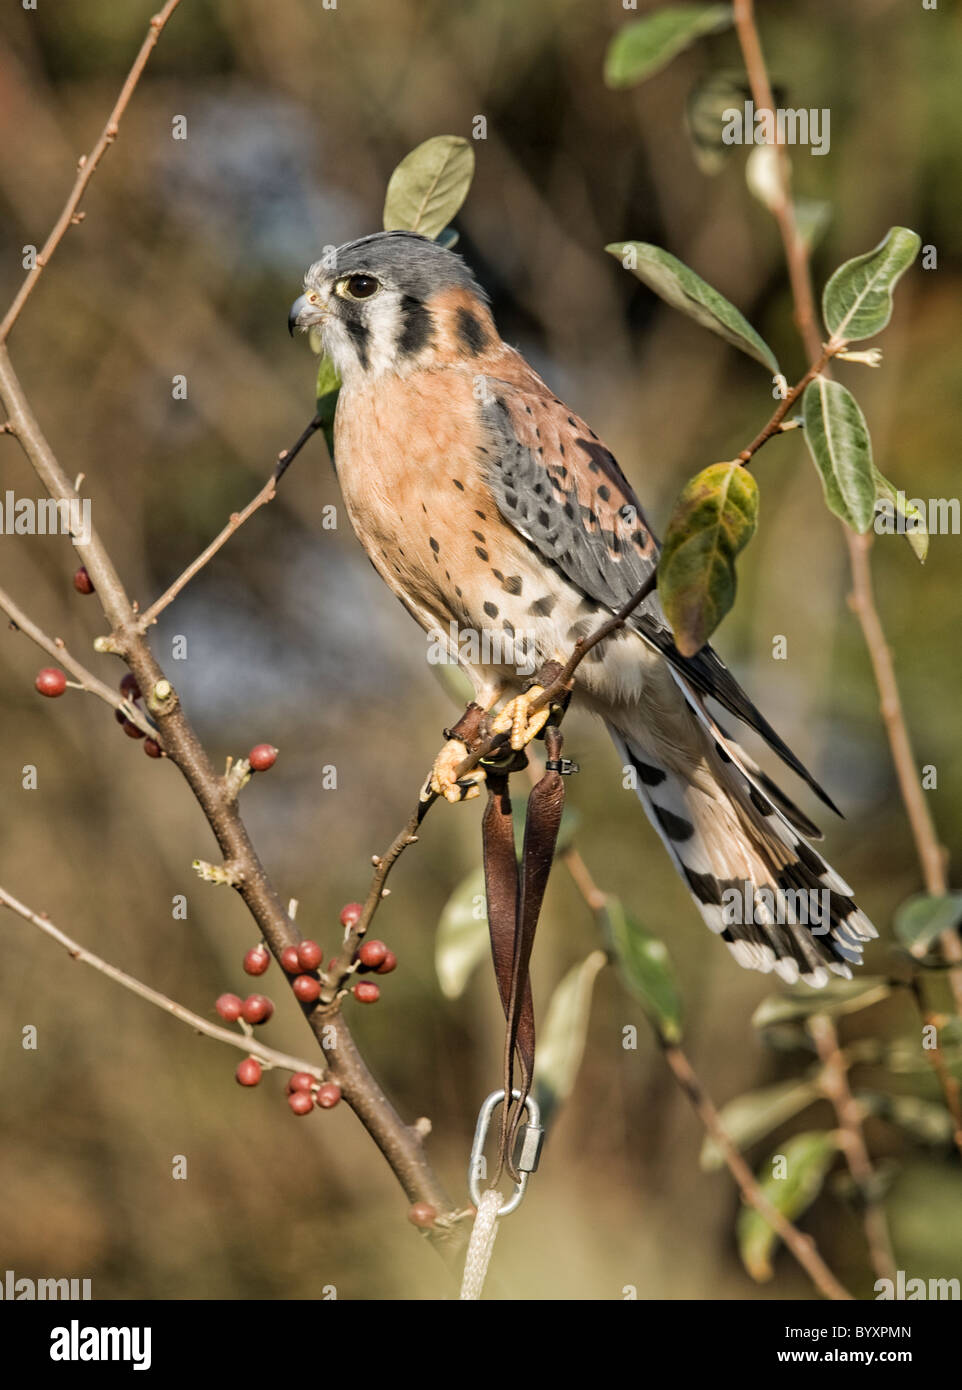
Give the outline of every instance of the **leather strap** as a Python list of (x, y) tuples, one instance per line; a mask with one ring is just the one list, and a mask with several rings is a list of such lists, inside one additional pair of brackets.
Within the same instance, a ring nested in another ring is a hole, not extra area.
[[(553, 857), (565, 799), (564, 780), (558, 769), (546, 771), (529, 796), (520, 874), (516, 855), (507, 771), (488, 770), (488, 804), (483, 821), (483, 853), (489, 930), (496, 981), (506, 1020), (504, 1056), (504, 1086), (497, 1180), (505, 1166), (514, 1181), (520, 1180), (511, 1158), (532, 1081), (535, 1055), (535, 1023), (529, 971), (534, 938)], [(544, 732), (549, 762), (559, 764), (562, 741), (558, 727), (550, 724)], [(519, 1063), (519, 1099), (512, 1102), (515, 1054)]]

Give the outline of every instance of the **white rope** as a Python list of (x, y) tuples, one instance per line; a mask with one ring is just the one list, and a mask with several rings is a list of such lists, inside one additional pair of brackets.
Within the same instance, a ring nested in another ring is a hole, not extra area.
[(502, 1194), (493, 1189), (488, 1189), (482, 1195), (473, 1227), (465, 1262), (460, 1300), (480, 1300), (498, 1229), (498, 1215), (504, 1200)]

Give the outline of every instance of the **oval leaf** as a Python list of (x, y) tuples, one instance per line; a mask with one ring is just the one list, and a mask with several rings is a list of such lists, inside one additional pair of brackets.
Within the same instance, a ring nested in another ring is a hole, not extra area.
[(602, 950), (596, 950), (568, 972), (556, 988), (551, 998), (545, 1020), (539, 1031), (538, 1051), (534, 1074), (535, 1094), (542, 1111), (542, 1122), (546, 1128), (552, 1114), (573, 1090), (585, 1049), (594, 983), (598, 974), (607, 963), (607, 956)]
[(892, 1095), (871, 1091), (856, 1092), (856, 1099), (870, 1113), (899, 1126), (923, 1143), (934, 1146), (948, 1145), (953, 1140), (954, 1126), (952, 1116), (944, 1106), (912, 1095)]
[(394, 170), (388, 185), (383, 216), (384, 230), (413, 230), (429, 238), (437, 238), (464, 203), (474, 174), (475, 158), (471, 143), (462, 137), (446, 135), (430, 138), (410, 152)]
[(753, 1026), (760, 1029), (804, 1018), (816, 1013), (842, 1014), (854, 1012), (880, 1001), (890, 995), (891, 987), (884, 977), (861, 976), (858, 980), (831, 979), (817, 992), (809, 990), (804, 993), (788, 993), (768, 996), (757, 1007), (751, 1019)]
[(732, 24), (732, 7), (725, 4), (677, 5), (659, 10), (622, 28), (610, 42), (605, 56), (604, 81), (609, 88), (622, 88), (636, 85), (664, 67), (678, 54), (702, 36), (725, 29)]
[(676, 645), (683, 655), (692, 656), (702, 647), (734, 602), (736, 583), (734, 560), (756, 530), (759, 490), (752, 474), (735, 461), (710, 465), (687, 483), (677, 502), (669, 522), (658, 567), (658, 590), (674, 633)]
[(862, 412), (851, 393), (839, 383), (818, 376), (806, 389), (803, 398), (803, 412), (806, 442), (821, 478), (827, 505), (832, 512), (858, 533), (865, 533), (872, 524), (875, 512), (876, 484), (870, 437)]
[[(725, 143), (723, 135), (727, 122), (724, 114), (734, 108), (743, 109), (745, 102), (751, 98), (751, 87), (743, 70), (719, 70), (708, 74), (697, 82), (688, 95), (685, 108), (685, 122), (696, 163), (703, 174), (710, 176), (718, 174), (735, 151), (735, 145)], [(749, 163), (762, 149), (768, 147), (757, 147), (749, 158)]]
[[(876, 514), (874, 528), (877, 533), (884, 534), (891, 532), (903, 534), (920, 562), (924, 563), (928, 553), (929, 537), (925, 513), (891, 483), (874, 465), (873, 472), (876, 489)], [(880, 514), (887, 516), (884, 524), (880, 519)]]
[(921, 242), (917, 233), (902, 227), (892, 227), (879, 245), (869, 252), (844, 263), (829, 279), (823, 293), (823, 316), (830, 333), (836, 340), (855, 341), (871, 337), (885, 328), (890, 319), (893, 307), (892, 292), (897, 281), (916, 258)]
[(668, 1043), (680, 1042), (682, 1034), (682, 1013), (681, 1004), (668, 951), (663, 942), (648, 932), (626, 913), (617, 898), (608, 897), (604, 912), (606, 925), (626, 983), (640, 1001), (647, 1017), (662, 1039)]
[(325, 436), (332, 459), (334, 454), (333, 425), (341, 383), (333, 363), (329, 357), (322, 355), (319, 361), (316, 388), (316, 413), (322, 421), (322, 430)]
[(478, 869), (469, 875), (452, 894), (441, 913), (435, 944), (435, 966), (442, 992), (449, 1000), (460, 997), (473, 971), (485, 957), (489, 939), (483, 869)]
[[(763, 1166), (758, 1175), (759, 1186), (772, 1205), (789, 1220), (794, 1222), (814, 1202), (820, 1191), (837, 1150), (836, 1140), (831, 1132), (813, 1131), (792, 1136)], [(773, 1273), (771, 1260), (779, 1238), (766, 1221), (753, 1207), (745, 1206), (739, 1216), (736, 1229), (739, 1250), (744, 1264), (751, 1277), (760, 1282), (770, 1279)]]
[(953, 930), (962, 920), (962, 892), (957, 891), (944, 895), (918, 894), (903, 902), (896, 911), (893, 924), (896, 937), (915, 956), (924, 956), (929, 946), (944, 932)]
[[(739, 1149), (748, 1147), (820, 1098), (821, 1092), (814, 1083), (793, 1081), (776, 1084), (741, 1096), (725, 1105), (719, 1113), (724, 1130)], [(709, 1134), (702, 1145), (700, 1164), (703, 1170), (710, 1171), (723, 1167), (725, 1160), (723, 1154)]]
[(770, 348), (736, 308), (681, 261), (663, 249), (648, 243), (631, 241), (610, 244), (604, 248), (666, 302), (715, 333), (765, 366), (775, 375), (779, 372), (778, 362)]

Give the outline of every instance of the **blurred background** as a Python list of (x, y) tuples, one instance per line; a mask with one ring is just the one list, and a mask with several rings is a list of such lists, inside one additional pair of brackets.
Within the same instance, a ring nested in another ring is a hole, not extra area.
[[(775, 225), (747, 190), (741, 149), (710, 175), (697, 162), (683, 113), (693, 88), (740, 61), (732, 33), (706, 39), (636, 91), (607, 91), (601, 78), (606, 44), (631, 14), (613, 0), (477, 0), (456, 6), (419, 1), (185, 0), (169, 25), (72, 229), (15, 327), (10, 352), (46, 433), (70, 475), (83, 474), (97, 524), (131, 593), (148, 604), (249, 498), (313, 413), (313, 358), (287, 335), (287, 310), (319, 248), (377, 230), (390, 171), (422, 139), (488, 121), (458, 246), (490, 291), (501, 331), (612, 447), (660, 531), (686, 477), (745, 446), (771, 413), (770, 384), (758, 366), (662, 305), (602, 251), (606, 242), (632, 237), (665, 245), (738, 305), (775, 349), (790, 380), (803, 370)], [(451, 1294), (443, 1264), (412, 1232), (393, 1176), (347, 1108), (297, 1121), (274, 1077), (248, 1093), (233, 1083), (237, 1054), (200, 1037), (72, 960), (31, 926), (2, 915), (0, 1272), (91, 1278), (96, 1298), (316, 1297), (421, 1299)], [(216, 763), (267, 740), (281, 749), (276, 767), (244, 792), (244, 815), (281, 895), (298, 898), (304, 931), (334, 951), (341, 904), (365, 895), (371, 858), (401, 827), (458, 699), (427, 661), (424, 638), (370, 569), (346, 522), (324, 444), (316, 437), (279, 491), (164, 615), (154, 645)], [(798, 195), (830, 205), (813, 261), (817, 284), (899, 222), (937, 249), (937, 269), (913, 268), (900, 285), (881, 372), (839, 366), (869, 419), (878, 466), (911, 497), (956, 497), (962, 403), (959, 14), (878, 0), (759, 5), (763, 44), (787, 105), (831, 108), (831, 154), (793, 158)], [(216, 855), (212, 836), (175, 768), (148, 760), (96, 698), (39, 699), (32, 678), (46, 660), (24, 637), (3, 630), (0, 669), (0, 883), (107, 959), (204, 1014), (222, 990), (248, 991), (239, 962), (257, 936), (239, 899), (197, 881), (190, 860)], [(741, 1267), (732, 1232), (740, 1201), (728, 1173), (700, 1171), (701, 1127), (670, 1078), (636, 1004), (610, 970), (599, 978), (584, 1066), (520, 1212), (503, 1225), (488, 1293), (511, 1298), (695, 1298), (809, 1297), (808, 1280), (783, 1253), (773, 1283), (756, 1286)], [(760, 455), (761, 529), (740, 563), (740, 598), (715, 643), (759, 704), (842, 806), (847, 819), (827, 825), (826, 850), (881, 930), (867, 969), (886, 970), (892, 910), (922, 885), (882, 733), (868, 659), (847, 603), (846, 551), (800, 437), (786, 436)], [(456, 1003), (443, 999), (434, 970), (434, 934), (444, 903), (480, 861), (479, 808), (437, 808), (397, 872), (377, 929), (401, 957), (377, 1008), (349, 1012), (366, 1058), (406, 1119), (432, 1118), (431, 1156), (459, 1199), (479, 1101), (499, 1083), (501, 1021), (487, 965)], [(151, 4), (77, 0), (68, 7), (8, 8), (0, 22), (0, 300), (20, 285), (22, 247), (42, 243), (141, 43)], [(690, 1057), (716, 1103), (799, 1071), (800, 1059), (767, 1048), (748, 1020), (772, 982), (739, 969), (705, 930), (631, 792), (601, 729), (572, 714), (565, 749), (583, 765), (567, 792), (582, 818), (577, 843), (596, 880), (669, 944), (684, 996)], [(924, 570), (901, 537), (879, 538), (873, 567), (919, 763), (938, 769), (930, 801), (944, 844), (956, 847), (962, 825), (960, 538), (936, 535)], [(891, 1180), (888, 1202), (898, 1264), (912, 1275), (962, 1275), (958, 1158), (874, 1119), (869, 1142)], [(74, 552), (59, 538), (0, 537), (0, 584), (109, 681), (124, 669), (90, 647), (103, 625), (96, 600), (73, 592)], [(565, 971), (600, 943), (591, 916), (561, 870), (550, 885), (533, 967), (539, 1009)], [(857, 1211), (829, 1192), (806, 1221), (832, 1266), (862, 1296), (872, 1291)], [(279, 1004), (264, 1040), (310, 1057), (310, 1037), (274, 966), (263, 983)], [(918, 1016), (901, 996), (846, 1024), (846, 1034), (918, 1038)], [(0, 439), (0, 491), (39, 495), (18, 446)], [(924, 1073), (895, 1080), (905, 1092), (935, 1098)], [(806, 1128), (832, 1124), (827, 1105), (806, 1116)], [(638, 1050), (621, 1048), (625, 1025), (639, 1026)], [(171, 1180), (175, 1154), (188, 1157), (187, 1181)], [(21, 790), (24, 765), (37, 766), (37, 789)], [(38, 1028), (38, 1050), (22, 1050), (24, 1026)], [(172, 918), (174, 895), (187, 895), (187, 920)], [(171, 398), (176, 374), (187, 377), (187, 400)], [(173, 117), (186, 116), (187, 140), (172, 139)]]

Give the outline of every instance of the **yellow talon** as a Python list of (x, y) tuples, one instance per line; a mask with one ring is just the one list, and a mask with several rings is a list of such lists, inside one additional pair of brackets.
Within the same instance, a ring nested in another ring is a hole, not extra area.
[(543, 687), (535, 685), (507, 703), (493, 721), (492, 729), (496, 734), (511, 731), (510, 745), (513, 750), (520, 751), (538, 735), (547, 723), (550, 716), (550, 706), (545, 706), (531, 714), (529, 706), (543, 694)]
[(477, 767), (458, 782), (455, 774), (459, 765), (468, 755), (468, 749), (461, 740), (451, 739), (443, 747), (436, 758), (430, 775), (421, 794), (421, 799), (425, 801), (431, 791), (453, 804), (480, 796), (480, 783), (484, 781), (486, 775), (483, 768)]

